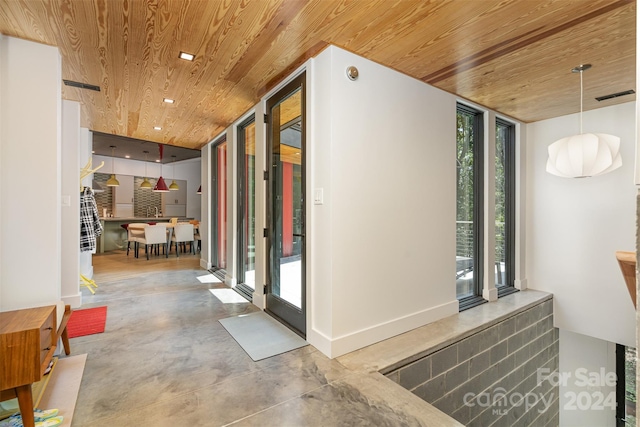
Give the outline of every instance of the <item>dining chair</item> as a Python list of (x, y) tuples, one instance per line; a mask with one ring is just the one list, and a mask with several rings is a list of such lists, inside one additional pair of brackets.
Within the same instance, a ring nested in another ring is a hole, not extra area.
[[(144, 226), (144, 238), (139, 242), (145, 244), (145, 251), (147, 256), (147, 260), (149, 260), (149, 253), (153, 246), (154, 245), (162, 245), (166, 248), (165, 252), (165, 256), (168, 257), (169, 248), (167, 248), (167, 233), (166, 224), (161, 223), (154, 225), (148, 225), (148, 224)], [(136, 248), (136, 257), (138, 257), (138, 248)]]
[(176, 251), (176, 256), (179, 256), (179, 248), (178, 244), (181, 243), (185, 244), (190, 242), (191, 246), (191, 252), (193, 253), (194, 232), (194, 228), (193, 224), (185, 223), (179, 223), (174, 226), (174, 230), (173, 234), (171, 238), (171, 244), (175, 243)]
[(138, 255), (138, 247), (140, 242), (144, 241), (144, 229), (141, 228), (131, 227), (128, 226), (132, 224), (128, 224), (127, 231), (127, 257), (129, 254), (131, 241), (134, 243), (134, 255), (137, 259)]

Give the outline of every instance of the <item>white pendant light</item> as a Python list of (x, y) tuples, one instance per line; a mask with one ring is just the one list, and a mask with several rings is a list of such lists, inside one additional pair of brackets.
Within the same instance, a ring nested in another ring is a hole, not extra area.
[(116, 146), (109, 146), (112, 150), (112, 172), (111, 177), (107, 180), (106, 185), (110, 187), (112, 187), (119, 186), (119, 182), (116, 178), (114, 172), (114, 163), (115, 159), (114, 157), (114, 153)]
[(597, 133), (583, 133), (582, 125), (583, 99), (583, 86), (582, 73), (592, 67), (589, 63), (574, 68), (571, 72), (580, 73), (580, 134), (563, 138), (555, 142), (548, 147), (549, 156), (546, 167), (548, 173), (562, 177), (573, 178), (591, 177), (604, 174), (619, 168), (622, 164), (620, 153), (620, 138), (612, 135)]

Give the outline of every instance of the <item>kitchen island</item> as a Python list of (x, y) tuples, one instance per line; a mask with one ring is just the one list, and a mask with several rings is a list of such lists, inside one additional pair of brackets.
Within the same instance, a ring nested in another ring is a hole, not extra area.
[[(171, 218), (167, 217), (154, 217), (110, 217), (100, 218), (103, 228), (102, 234), (97, 241), (97, 253), (102, 253), (115, 250), (126, 249), (127, 239), (127, 231), (121, 226), (124, 224), (134, 223), (169, 222)], [(180, 222), (195, 219), (191, 217), (177, 217)]]

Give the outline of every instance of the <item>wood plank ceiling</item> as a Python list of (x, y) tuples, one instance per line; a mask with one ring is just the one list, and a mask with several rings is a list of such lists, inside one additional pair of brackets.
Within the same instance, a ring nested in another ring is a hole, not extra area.
[[(594, 66), (585, 76), (585, 110), (636, 100), (634, 95), (598, 102), (593, 97), (635, 89), (635, 0), (277, 0), (106, 0), (0, 0), (0, 33), (60, 47), (62, 58), (63, 79), (101, 86), (100, 92), (63, 86), (63, 98), (82, 102), (82, 125), (96, 131), (191, 148), (200, 148), (255, 104), (261, 96), (306, 59), (333, 44), (526, 123), (579, 111), (579, 78), (569, 70), (584, 62)], [(177, 58), (180, 50), (197, 55), (192, 63)], [(173, 105), (162, 102), (164, 97), (177, 100)]]

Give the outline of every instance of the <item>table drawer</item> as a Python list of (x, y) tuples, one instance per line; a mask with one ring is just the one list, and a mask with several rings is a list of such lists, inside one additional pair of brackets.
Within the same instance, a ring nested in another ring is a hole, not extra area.
[(42, 325), (40, 329), (40, 361), (41, 365), (45, 364), (45, 361), (49, 352), (52, 352), (52, 350), (56, 345), (55, 339), (56, 337), (56, 310), (54, 309)]

